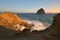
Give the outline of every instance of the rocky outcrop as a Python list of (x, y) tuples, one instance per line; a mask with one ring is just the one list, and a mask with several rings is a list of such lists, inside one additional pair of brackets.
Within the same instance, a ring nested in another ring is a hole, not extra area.
[(49, 30), (53, 31), (53, 34), (55, 32), (56, 33), (60, 33), (60, 24), (59, 26), (60, 22), (60, 14), (57, 14), (59, 15), (55, 15), (53, 18), (53, 22), (52, 25), (48, 28), (46, 29)]
[(53, 17), (53, 22), (51, 26), (45, 30), (44, 30), (40, 36), (40, 39), (45, 40), (60, 40), (60, 14), (56, 15)]
[(26, 22), (22, 19), (17, 16), (16, 14), (9, 12), (3, 12), (5, 13), (1, 13), (0, 16), (0, 39), (3, 38), (1, 39), (13, 37), (14, 35), (19, 34), (23, 31), (21, 30), (25, 31), (22, 29), (26, 28), (30, 28), (32, 26)]
[(19, 24), (23, 24), (25, 22), (15, 14), (14, 14), (10, 12), (3, 12), (5, 13), (1, 13), (0, 16), (0, 25), (1, 25), (7, 28), (12, 29), (13, 29), (14, 25)]
[(0, 16), (0, 25), (4, 26), (6, 28), (14, 30), (22, 30), (26, 27), (28, 27), (28, 28), (32, 26), (30, 25), (26, 22), (22, 20), (24, 19), (19, 18), (16, 14), (9, 12), (3, 12), (5, 13), (1, 13)]
[(42, 8), (38, 10), (37, 13), (38, 14), (45, 14), (45, 10)]

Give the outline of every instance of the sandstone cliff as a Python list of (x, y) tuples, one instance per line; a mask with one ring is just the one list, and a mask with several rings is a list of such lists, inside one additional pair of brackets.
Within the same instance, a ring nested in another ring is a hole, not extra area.
[[(9, 12), (3, 12), (5, 13), (1, 13), (0, 16), (0, 25), (4, 26), (6, 28), (16, 30), (22, 30), (22, 27), (28, 27), (27, 23), (28, 24), (29, 23), (24, 22), (23, 19), (19, 18), (16, 14)], [(19, 27), (20, 27), (20, 28), (19, 29)]]

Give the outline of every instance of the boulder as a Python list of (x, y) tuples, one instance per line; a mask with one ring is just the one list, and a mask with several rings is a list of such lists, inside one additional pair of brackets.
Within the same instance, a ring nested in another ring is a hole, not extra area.
[(37, 13), (38, 14), (45, 14), (45, 10), (42, 8), (38, 10)]

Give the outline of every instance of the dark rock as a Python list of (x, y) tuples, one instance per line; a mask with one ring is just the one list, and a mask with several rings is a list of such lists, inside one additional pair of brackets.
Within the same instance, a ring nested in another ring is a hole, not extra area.
[(45, 10), (42, 8), (38, 10), (37, 13), (38, 14), (45, 14)]
[(22, 33), (23, 34), (30, 34), (30, 29), (24, 29)]
[(40, 38), (40, 39), (45, 40), (60, 40), (60, 14), (56, 15), (53, 17), (53, 22), (51, 26), (42, 32), (44, 33), (41, 33)]
[(0, 25), (0, 38), (7, 38), (11, 37), (17, 33), (19, 32), (15, 30), (8, 29)]

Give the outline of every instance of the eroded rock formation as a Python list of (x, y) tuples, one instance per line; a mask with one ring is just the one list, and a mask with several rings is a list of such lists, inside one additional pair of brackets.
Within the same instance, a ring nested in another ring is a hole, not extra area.
[[(1, 13), (0, 16), (0, 25), (4, 26), (6, 28), (16, 30), (22, 30), (26, 27), (28, 27), (29, 25), (29, 27), (31, 26), (27, 23), (22, 20), (24, 19), (19, 18), (16, 14), (9, 12), (3, 12), (5, 13)], [(23, 28), (23, 29), (22, 29), (22, 28)]]
[(38, 14), (45, 14), (45, 10), (42, 8), (38, 10), (37, 13)]

